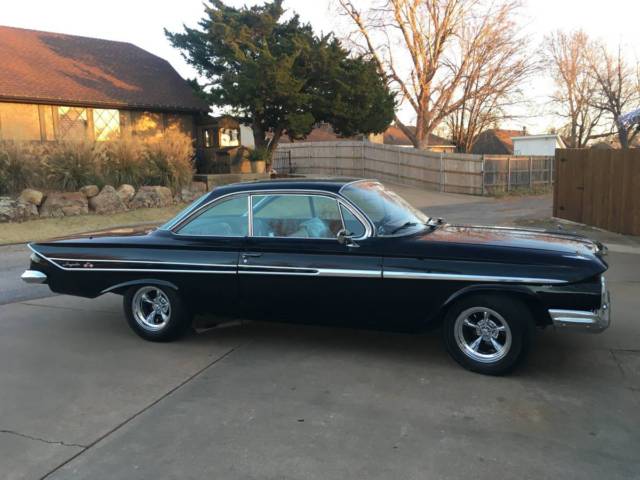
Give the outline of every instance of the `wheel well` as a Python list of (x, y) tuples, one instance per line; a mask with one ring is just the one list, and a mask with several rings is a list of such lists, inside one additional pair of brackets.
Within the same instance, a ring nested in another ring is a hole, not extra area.
[(441, 325), (449, 310), (458, 302), (463, 299), (473, 295), (490, 295), (507, 296), (518, 300), (525, 304), (529, 309), (537, 326), (542, 327), (548, 326), (552, 323), (548, 312), (541, 301), (535, 294), (528, 290), (523, 288), (508, 288), (493, 286), (483, 286), (481, 287), (468, 287), (455, 293), (446, 301), (430, 323), (439, 326)]
[(162, 280), (156, 279), (139, 279), (117, 284), (107, 288), (100, 292), (101, 294), (108, 293), (113, 293), (117, 294), (124, 295), (129, 288), (133, 286), (142, 285), (154, 285), (166, 287), (171, 288), (178, 291), (178, 287), (174, 284), (170, 282)]

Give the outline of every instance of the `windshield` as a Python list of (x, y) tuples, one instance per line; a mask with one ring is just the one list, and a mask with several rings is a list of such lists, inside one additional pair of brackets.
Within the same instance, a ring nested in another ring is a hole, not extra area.
[(419, 211), (398, 195), (381, 184), (373, 181), (361, 181), (346, 185), (341, 191), (341, 194), (352, 202), (362, 210), (374, 224), (378, 236), (406, 235), (414, 233), (425, 228), (425, 224), (429, 221), (429, 217)]

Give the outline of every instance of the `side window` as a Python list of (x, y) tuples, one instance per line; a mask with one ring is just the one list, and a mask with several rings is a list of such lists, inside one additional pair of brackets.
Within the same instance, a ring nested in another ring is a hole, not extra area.
[(242, 237), (248, 235), (248, 195), (241, 195), (217, 203), (206, 209), (201, 213), (179, 229), (177, 233), (185, 235), (196, 235), (230, 237)]
[(253, 214), (253, 235), (264, 237), (319, 238), (336, 238), (337, 233), (343, 228), (338, 204), (336, 200), (327, 196), (313, 195), (283, 194), (285, 195), (256, 195), (252, 196)]
[(350, 210), (341, 205), (340, 207), (342, 212), (345, 228), (352, 237), (357, 238), (364, 236), (366, 232), (365, 226), (362, 223)]

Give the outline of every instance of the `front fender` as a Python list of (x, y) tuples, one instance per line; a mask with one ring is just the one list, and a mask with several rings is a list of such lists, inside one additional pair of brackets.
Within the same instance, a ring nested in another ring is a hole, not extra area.
[(485, 295), (490, 294), (509, 295), (519, 299), (530, 309), (538, 326), (546, 326), (552, 323), (548, 311), (536, 290), (528, 286), (524, 285), (487, 284), (485, 285), (471, 285), (458, 290), (449, 296), (442, 304), (432, 318), (431, 323), (440, 324), (446, 315), (449, 308), (455, 303), (461, 299), (470, 295), (477, 294)]

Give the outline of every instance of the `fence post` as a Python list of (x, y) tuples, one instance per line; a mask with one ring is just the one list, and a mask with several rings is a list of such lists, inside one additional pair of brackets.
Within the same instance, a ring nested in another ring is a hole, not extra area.
[(484, 196), (485, 194), (485, 160), (484, 155), (482, 155), (481, 166), (481, 195)]
[(533, 157), (530, 156), (529, 159), (529, 189), (531, 190), (533, 186), (532, 171), (533, 173)]
[(510, 164), (511, 156), (508, 156), (507, 159), (507, 191), (508, 193), (511, 189), (511, 166)]
[(365, 159), (365, 149), (367, 148), (364, 143), (364, 136), (362, 139), (362, 148), (360, 151), (360, 160), (362, 163), (362, 178), (367, 178), (367, 175), (365, 167), (365, 162), (364, 157)]
[(444, 192), (445, 190), (444, 168), (444, 158), (442, 152), (440, 152), (440, 173), (439, 177), (440, 187), (440, 191)]
[(397, 155), (397, 179), (398, 183), (401, 183), (400, 174), (400, 163), (401, 159), (400, 154), (400, 150), (398, 146), (396, 151)]

